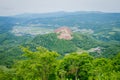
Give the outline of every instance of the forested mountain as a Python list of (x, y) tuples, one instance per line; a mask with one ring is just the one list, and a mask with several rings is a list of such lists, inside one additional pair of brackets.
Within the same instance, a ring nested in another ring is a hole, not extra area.
[[(120, 61), (119, 62), (120, 44), (120, 13), (116, 13), (92, 12), (87, 12), (81, 11), (83, 12), (60, 12), (40, 14), (23, 14), (12, 16), (1, 16), (0, 19), (0, 80), (36, 80), (64, 80), (69, 79), (76, 80), (74, 79), (87, 80), (97, 80), (98, 78), (102, 80), (118, 80), (120, 79), (119, 74), (119, 69), (120, 69), (119, 65)], [(71, 34), (72, 38), (68, 40), (64, 39), (61, 39), (58, 37), (60, 33), (55, 33), (55, 29), (65, 26), (71, 30)], [(5, 77), (9, 75), (9, 78)], [(22, 74), (25, 73), (25, 75)]]

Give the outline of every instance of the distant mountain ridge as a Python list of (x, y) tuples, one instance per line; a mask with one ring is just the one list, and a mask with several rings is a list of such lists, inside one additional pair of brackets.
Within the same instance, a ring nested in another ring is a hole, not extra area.
[(60, 17), (69, 15), (73, 15), (84, 14), (97, 13), (98, 14), (99, 13), (100, 14), (105, 12), (95, 11), (80, 11), (72, 12), (58, 11), (59, 12), (55, 12), (41, 13), (27, 13), (15, 15), (12, 17), (21, 18), (26, 18), (24, 17), (31, 18), (41, 18), (54, 17)]

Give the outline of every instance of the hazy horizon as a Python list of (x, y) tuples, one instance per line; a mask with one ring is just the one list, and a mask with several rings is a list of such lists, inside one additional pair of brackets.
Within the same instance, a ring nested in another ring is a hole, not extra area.
[(0, 16), (7, 16), (20, 14), (27, 13), (43, 13), (56, 12), (63, 11), (68, 12), (83, 11), (96, 11), (107, 12), (120, 13), (120, 0), (93, 0), (89, 1), (91, 0), (59, 0), (61, 1), (57, 0), (33, 0), (35, 1), (31, 0), (18, 0), (20, 1), (14, 0), (0, 0)]

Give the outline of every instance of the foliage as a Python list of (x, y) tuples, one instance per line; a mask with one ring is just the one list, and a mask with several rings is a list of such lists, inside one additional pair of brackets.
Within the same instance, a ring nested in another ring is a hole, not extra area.
[(76, 46), (85, 50), (87, 50), (91, 48), (97, 47), (99, 45), (99, 41), (98, 41), (91, 36), (93, 35), (84, 34), (78, 33), (74, 33), (73, 36), (74, 38), (72, 40), (73, 42)]
[(91, 56), (87, 53), (83, 53), (79, 54), (74, 52), (75, 53), (66, 54), (63, 58), (59, 59), (58, 57), (60, 56), (59, 54), (53, 51), (50, 51), (42, 47), (37, 47), (36, 50), (38, 51), (32, 51), (27, 48), (22, 47), (23, 53), (24, 51), (23, 57), (25, 57), (21, 60), (16, 61), (12, 68), (9, 69), (3, 66), (4, 67), (0, 67), (0, 80), (118, 80), (120, 79), (119, 74), (120, 76), (120, 62), (119, 57), (120, 59), (120, 54), (116, 55), (116, 57), (112, 58), (113, 59), (101, 58), (95, 58)]
[(27, 48), (23, 48), (23, 51), (26, 53), (22, 56), (24, 56), (27, 58), (24, 60), (18, 61), (14, 66), (16, 74), (16, 79), (18, 80), (22, 80), (20, 79), (25, 80), (53, 80), (51, 79), (55, 80), (56, 78), (56, 70), (57, 62), (56, 57), (57, 59), (58, 55), (56, 52), (51, 52), (46, 49), (41, 47), (37, 47), (37, 50), (39, 51), (33, 52), (31, 51)]
[(90, 69), (91, 63), (91, 62), (93, 59), (94, 58), (86, 53), (79, 54), (75, 53), (71, 53), (73, 54), (69, 54), (64, 57), (60, 64), (59, 71), (59, 75), (61, 79), (62, 80), (64, 78), (73, 79), (71, 80), (76, 80), (80, 79), (85, 80), (88, 78), (88, 73), (86, 72)]
[(42, 46), (50, 50), (55, 51), (61, 54), (69, 53), (72, 52), (76, 51), (77, 48), (76, 48), (75, 44), (71, 41), (62, 39), (58, 39), (57, 36), (58, 35), (54, 33), (50, 33), (52, 34), (40, 35), (36, 36), (32, 41), (30, 44), (33, 48), (33, 44), (35, 46)]
[(7, 68), (4, 66), (0, 66), (0, 80), (13, 80), (13, 77), (14, 75), (12, 70)]

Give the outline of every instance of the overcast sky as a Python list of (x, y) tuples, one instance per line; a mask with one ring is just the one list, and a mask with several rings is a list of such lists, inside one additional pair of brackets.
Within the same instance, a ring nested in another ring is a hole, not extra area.
[(0, 0), (0, 15), (11, 15), (25, 13), (44, 13), (49, 12), (64, 11), (96, 11), (111, 12), (120, 12), (120, 0)]

